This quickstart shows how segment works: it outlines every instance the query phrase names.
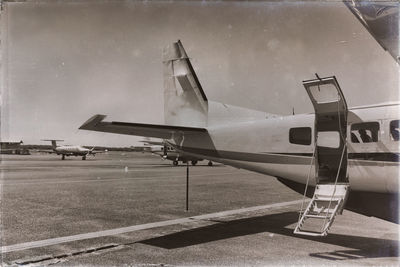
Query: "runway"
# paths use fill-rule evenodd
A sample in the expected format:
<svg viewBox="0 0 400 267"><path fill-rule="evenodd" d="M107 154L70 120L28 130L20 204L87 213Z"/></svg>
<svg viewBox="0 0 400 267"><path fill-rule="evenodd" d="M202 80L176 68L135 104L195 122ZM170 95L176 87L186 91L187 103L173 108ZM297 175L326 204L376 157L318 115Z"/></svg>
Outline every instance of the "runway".
<svg viewBox="0 0 400 267"><path fill-rule="evenodd" d="M98 266L143 265L336 265L399 265L398 225L346 211L337 218L327 238L311 238L293 235L302 196L281 185L275 178L221 165L209 167L202 161L199 166L190 167L190 210L185 212L186 166L173 167L171 163L150 154L110 152L83 161L78 157L61 161L58 156L34 154L29 156L2 155L1 170L2 208L2 263L6 266L40 266L54 264L61 266L92 265Z"/></svg>

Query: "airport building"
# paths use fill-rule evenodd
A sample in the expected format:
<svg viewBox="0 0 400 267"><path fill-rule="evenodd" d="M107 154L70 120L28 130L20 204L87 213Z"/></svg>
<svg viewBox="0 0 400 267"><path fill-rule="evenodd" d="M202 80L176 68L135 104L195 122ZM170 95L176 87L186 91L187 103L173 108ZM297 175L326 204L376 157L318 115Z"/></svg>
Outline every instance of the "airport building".
<svg viewBox="0 0 400 267"><path fill-rule="evenodd" d="M14 154L29 155L30 153L28 149L24 148L21 146L23 142L22 140L18 142L12 141L4 142L0 142L0 154Z"/></svg>

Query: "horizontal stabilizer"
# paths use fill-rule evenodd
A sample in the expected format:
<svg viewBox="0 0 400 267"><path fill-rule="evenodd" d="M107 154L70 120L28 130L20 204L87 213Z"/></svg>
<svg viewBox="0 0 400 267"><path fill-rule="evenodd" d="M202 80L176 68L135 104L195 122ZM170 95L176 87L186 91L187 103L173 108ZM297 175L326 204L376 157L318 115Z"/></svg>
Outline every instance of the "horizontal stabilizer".
<svg viewBox="0 0 400 267"><path fill-rule="evenodd" d="M147 145L158 145L163 146L164 144L164 142L157 141L153 141L152 141L143 140L138 142L141 142Z"/></svg>
<svg viewBox="0 0 400 267"><path fill-rule="evenodd" d="M186 135L191 134L203 133L207 133L207 130L204 128L188 127L176 126L165 125L147 124L136 123L118 122L113 121L111 122L104 122L105 115L95 115L83 124L79 129L86 130L121 134L128 135L143 136L166 139L171 139L174 133L181 133Z"/></svg>

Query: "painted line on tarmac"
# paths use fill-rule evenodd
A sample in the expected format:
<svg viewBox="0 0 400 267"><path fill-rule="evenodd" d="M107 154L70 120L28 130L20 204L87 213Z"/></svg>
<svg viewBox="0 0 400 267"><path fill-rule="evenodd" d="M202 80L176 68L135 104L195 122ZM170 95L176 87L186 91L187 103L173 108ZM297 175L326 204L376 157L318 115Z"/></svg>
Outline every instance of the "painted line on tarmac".
<svg viewBox="0 0 400 267"><path fill-rule="evenodd" d="M49 181L45 180L44 182L39 181L33 182L22 182L20 181L16 183L14 182L10 183L4 182L0 185L5 186L32 185L55 184L63 184L76 183L99 182L103 182L122 181L126 180L127 181L135 180L140 181L151 181L163 179L168 178L181 178L177 176L152 176L150 177L131 177L117 178L113 178L85 179L80 180L60 181ZM199 177L210 176L210 174L192 174L189 176L194 177ZM222 176L235 174L237 173L231 172L227 173L219 173L215 175L217 176L221 175ZM181 176L184 177L184 175Z"/></svg>
<svg viewBox="0 0 400 267"><path fill-rule="evenodd" d="M225 211L189 217L170 220L125 227L101 231L55 238L43 240L28 242L1 247L1 252L4 253L24 250L28 249L37 248L65 243L75 241L84 240L108 236L112 236L135 231L144 230L160 227L192 222L195 220L202 220L238 214L242 213L287 206L300 203L304 200L294 200L296 201L291 201L251 207Z"/></svg>

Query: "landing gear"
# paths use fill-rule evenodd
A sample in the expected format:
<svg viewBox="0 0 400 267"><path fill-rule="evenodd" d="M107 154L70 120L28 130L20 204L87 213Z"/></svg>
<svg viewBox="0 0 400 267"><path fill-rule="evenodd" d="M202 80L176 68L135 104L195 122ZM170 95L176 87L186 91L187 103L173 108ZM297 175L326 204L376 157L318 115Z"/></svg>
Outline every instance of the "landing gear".
<svg viewBox="0 0 400 267"><path fill-rule="evenodd" d="M174 160L173 163L174 166L178 166L178 161L176 160Z"/></svg>
<svg viewBox="0 0 400 267"><path fill-rule="evenodd" d="M65 160L65 155L62 155L62 158L60 159Z"/></svg>
<svg viewBox="0 0 400 267"><path fill-rule="evenodd" d="M196 165L198 161L196 160L192 160L191 163L194 167Z"/></svg>
<svg viewBox="0 0 400 267"><path fill-rule="evenodd" d="M208 164L208 166L213 166L213 165L212 161L209 161Z"/></svg>
<svg viewBox="0 0 400 267"><path fill-rule="evenodd" d="M86 160L86 156L84 156L83 155L82 160Z"/></svg>

